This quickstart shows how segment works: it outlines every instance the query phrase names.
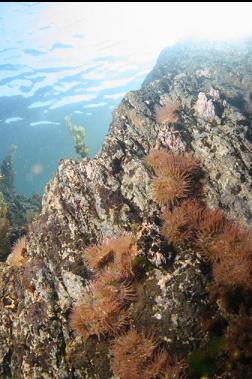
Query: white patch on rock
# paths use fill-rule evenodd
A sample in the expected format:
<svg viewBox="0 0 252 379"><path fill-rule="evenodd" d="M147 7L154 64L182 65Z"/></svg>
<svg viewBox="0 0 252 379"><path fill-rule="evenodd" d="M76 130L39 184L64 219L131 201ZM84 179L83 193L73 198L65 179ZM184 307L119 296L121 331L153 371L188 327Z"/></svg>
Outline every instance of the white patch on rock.
<svg viewBox="0 0 252 379"><path fill-rule="evenodd" d="M211 76L211 74L209 70L205 69L206 70L197 70L196 72L196 76L199 77L203 77L210 78Z"/></svg>
<svg viewBox="0 0 252 379"><path fill-rule="evenodd" d="M210 90L210 96L215 100L220 100L220 94L219 90L212 88Z"/></svg>
<svg viewBox="0 0 252 379"><path fill-rule="evenodd" d="M85 296L87 292L85 288L84 286L83 288L83 280L80 276L76 275L71 272L62 270L62 277L64 285L66 288L68 294L75 303Z"/></svg>
<svg viewBox="0 0 252 379"><path fill-rule="evenodd" d="M212 100L207 100L205 93L201 92L200 92L198 96L198 99L195 105L195 109L196 113L204 120L207 121L209 121L215 118L215 108Z"/></svg>

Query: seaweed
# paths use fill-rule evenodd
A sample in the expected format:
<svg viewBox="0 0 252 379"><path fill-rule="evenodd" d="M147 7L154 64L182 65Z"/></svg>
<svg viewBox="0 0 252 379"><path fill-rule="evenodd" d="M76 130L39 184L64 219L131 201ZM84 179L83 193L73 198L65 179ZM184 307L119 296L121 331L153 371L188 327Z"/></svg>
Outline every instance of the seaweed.
<svg viewBox="0 0 252 379"><path fill-rule="evenodd" d="M88 148L85 141L85 129L83 126L74 124L70 116L66 116L65 118L65 122L68 129L74 141L75 145L75 149L76 153L80 155L81 158L84 158L88 156L89 149Z"/></svg>

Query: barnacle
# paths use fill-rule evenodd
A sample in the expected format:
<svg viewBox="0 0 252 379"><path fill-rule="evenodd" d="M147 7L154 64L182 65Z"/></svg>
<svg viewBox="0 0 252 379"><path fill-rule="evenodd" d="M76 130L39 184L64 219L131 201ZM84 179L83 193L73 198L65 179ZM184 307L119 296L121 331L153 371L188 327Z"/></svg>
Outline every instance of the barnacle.
<svg viewBox="0 0 252 379"><path fill-rule="evenodd" d="M146 162L154 171L156 175L161 175L163 174L163 170L169 163L169 158L171 153L170 153L163 149L152 149L146 158Z"/></svg>
<svg viewBox="0 0 252 379"><path fill-rule="evenodd" d="M226 257L226 258L214 263L213 268L213 273L214 279L217 283L225 285L229 287L240 287L250 289L252 288L252 262L241 255L238 259L233 257Z"/></svg>
<svg viewBox="0 0 252 379"><path fill-rule="evenodd" d="M151 361L148 366L146 371L148 372L148 378L169 379L186 379L187 377L186 371L187 365L184 360L180 359L174 354L164 348L158 348L154 353Z"/></svg>
<svg viewBox="0 0 252 379"><path fill-rule="evenodd" d="M251 231L233 222L230 222L223 231L223 232L215 242L214 247L213 247L218 255L219 259L223 260L224 259L234 258L238 260L243 257L249 261L252 255L252 235Z"/></svg>
<svg viewBox="0 0 252 379"><path fill-rule="evenodd" d="M107 240L107 242L101 245L93 245L88 247L84 252L84 263L86 263L89 268L93 270L99 270L114 259L114 253L110 245Z"/></svg>
<svg viewBox="0 0 252 379"><path fill-rule="evenodd" d="M125 233L125 234L121 236L113 241L114 249L115 253L114 258L114 269L124 277L128 277L133 275L132 267L132 263L133 259L137 256L138 252L136 244L136 240L134 236L130 233Z"/></svg>
<svg viewBox="0 0 252 379"><path fill-rule="evenodd" d="M246 289L252 289L252 235L251 231L231 221L224 222L223 231L216 238L212 240L210 252L207 257L209 259L214 263L213 268L213 275L216 283L230 287L240 287Z"/></svg>
<svg viewBox="0 0 252 379"><path fill-rule="evenodd" d="M95 270L95 275L90 287L90 292L84 303L74 307L71 316L71 326L76 332L84 337L95 335L99 337L102 335L113 335L128 324L129 316L127 309L132 302L136 300L136 291L133 281L134 277L132 269L132 260L137 253L135 241L132 234L128 233L116 238L110 239L99 245L94 245L86 249L84 259L87 263L89 267Z"/></svg>

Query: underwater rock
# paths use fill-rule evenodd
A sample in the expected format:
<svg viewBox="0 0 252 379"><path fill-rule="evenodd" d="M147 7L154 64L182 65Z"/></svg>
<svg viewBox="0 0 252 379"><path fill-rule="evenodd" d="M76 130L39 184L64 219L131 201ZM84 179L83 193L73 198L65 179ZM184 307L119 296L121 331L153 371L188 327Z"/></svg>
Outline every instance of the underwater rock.
<svg viewBox="0 0 252 379"><path fill-rule="evenodd" d="M111 340L92 336L86 341L75 335L69 324L69 316L74 305L80 303L89 285L90 273L82 258L83 252L89 245L120 234L125 231L134 231L140 254L156 266L147 269L138 285L138 300L132 307L132 317L136 326L151 331L165 341L173 351L186 355L206 342L208 336L202 325L206 311L210 314L218 314L217 306L208 298L207 287L209 280L209 271L205 268L201 258L192 249L173 249L161 235L160 207L151 199L150 190L153 175L145 159L152 148L172 149L177 152L194 152L205 171L205 199L209 206L221 208L227 216L248 225L252 224L251 116L246 110L246 100L250 95L248 83L252 84L252 42L237 45L227 45L179 44L162 52L154 69L148 76L140 90L128 93L113 114L113 120L100 152L92 160L85 158L81 161L68 159L60 162L56 175L47 186L43 197L41 214L32 224L26 240L26 261L23 267L11 267L2 262L0 268L0 290L1 294L0 313L0 378L50 379L81 378L104 379L111 378L109 355ZM157 124L155 118L155 108L164 103L168 97L180 103L176 122ZM204 106L200 107L201 112L195 112L195 105L204 93Z"/></svg>
<svg viewBox="0 0 252 379"><path fill-rule="evenodd" d="M199 116L205 120L207 120L211 121L214 119L215 115L215 110L214 105L211 99L209 100L208 101L206 95L202 92L200 92L198 96L198 99L195 106L195 109Z"/></svg>

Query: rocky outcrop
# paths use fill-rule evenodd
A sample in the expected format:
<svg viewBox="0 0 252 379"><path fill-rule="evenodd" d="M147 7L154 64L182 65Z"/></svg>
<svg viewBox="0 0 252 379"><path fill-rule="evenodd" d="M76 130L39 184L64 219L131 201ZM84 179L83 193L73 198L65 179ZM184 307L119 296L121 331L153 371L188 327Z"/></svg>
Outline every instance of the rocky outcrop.
<svg viewBox="0 0 252 379"><path fill-rule="evenodd" d="M160 207L151 199L150 185L153 174L144 160L151 148L163 148L179 152L193 152L200 161L205 172L205 196L208 206L223 208L229 218L233 218L244 224L252 224L251 132L252 112L252 43L248 41L238 45L180 44L162 52L154 69L148 76L140 90L128 93L113 114L113 120L100 152L91 160L86 158L81 161L61 160L55 176L47 186L43 199L41 216L32 224L27 240L26 264L21 268L10 267L5 263L1 263L0 282L1 301L0 306L0 378L96 378L105 379L111 377L108 352L109 342L104 338L99 341L94 337L84 340L74 334L69 325L69 316L72 306L81 302L89 280L89 275L82 258L85 247L126 231L132 231L136 234L139 251L153 263L155 268L147 272L145 279L139 282L138 299L132 310L132 317L136 326L147 328L168 342L170 348L185 355L206 342L208 337L202 326L204 315L218 312L217 306L210 301L207 290L209 275L201 258L191 250L174 250L160 234ZM155 117L155 107L164 105L167 101L179 103L177 123L157 123Z"/></svg>

